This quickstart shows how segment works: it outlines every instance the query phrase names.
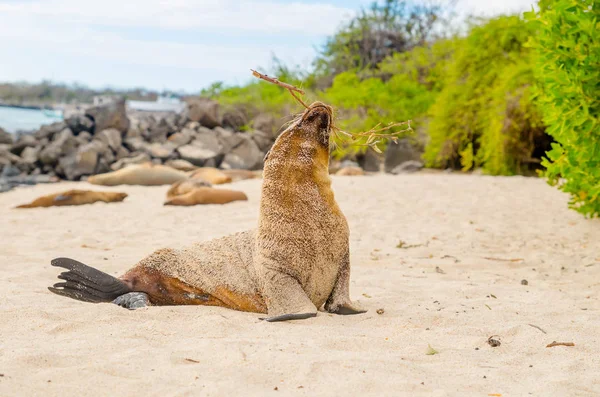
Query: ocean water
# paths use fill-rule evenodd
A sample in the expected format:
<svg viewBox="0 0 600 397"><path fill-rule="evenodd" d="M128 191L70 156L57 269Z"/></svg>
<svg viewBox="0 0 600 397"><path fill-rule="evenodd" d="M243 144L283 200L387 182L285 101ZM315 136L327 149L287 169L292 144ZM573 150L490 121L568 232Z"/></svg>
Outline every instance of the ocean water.
<svg viewBox="0 0 600 397"><path fill-rule="evenodd" d="M62 120L62 116L53 115L46 111L42 110L5 107L0 107L0 127L7 131L7 132L14 133L21 130L26 131L37 130L43 125L50 124L54 122Z"/></svg>

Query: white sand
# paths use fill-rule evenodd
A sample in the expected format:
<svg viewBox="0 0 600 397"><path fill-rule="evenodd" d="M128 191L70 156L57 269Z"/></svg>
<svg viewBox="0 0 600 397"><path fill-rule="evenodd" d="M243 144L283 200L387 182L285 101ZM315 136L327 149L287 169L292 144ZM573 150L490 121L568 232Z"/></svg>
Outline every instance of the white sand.
<svg viewBox="0 0 600 397"><path fill-rule="evenodd" d="M352 276L351 295L370 311L366 315L345 317L320 313L316 319L283 323L263 323L258 315L205 307L155 307L131 312L110 304L91 305L51 294L46 287L55 282L59 270L48 265L52 257L69 256L118 276L157 247L177 247L254 227L257 222L260 181L243 181L231 186L246 192L250 200L221 206L162 207L167 187L117 187L103 189L130 193L124 203L13 211L12 207L42 195L76 187L103 190L80 182L22 188L0 195L0 378L0 396L99 396L358 395L588 396L600 394L600 220L587 220L567 207L567 196L536 179L437 174L420 174L407 176L333 177L336 196L349 221L351 232ZM554 341L575 343L575 347L545 347ZM485 341L494 334L502 345L493 349ZM436 355L426 355L428 344L440 352ZM396 248L400 239L414 248Z"/></svg>

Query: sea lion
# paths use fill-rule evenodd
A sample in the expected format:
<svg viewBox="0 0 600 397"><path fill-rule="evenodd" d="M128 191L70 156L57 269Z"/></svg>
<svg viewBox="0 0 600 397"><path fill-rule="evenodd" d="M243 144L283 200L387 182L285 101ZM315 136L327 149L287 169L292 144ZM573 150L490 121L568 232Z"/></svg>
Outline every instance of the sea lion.
<svg viewBox="0 0 600 397"><path fill-rule="evenodd" d="M220 170L212 167L202 167L189 173L189 178L194 179L202 179L210 183L215 185L228 183L232 183L232 178Z"/></svg>
<svg viewBox="0 0 600 397"><path fill-rule="evenodd" d="M69 206L91 204L99 201L108 203L115 202L122 202L128 195L125 193L91 191L85 190L71 190L41 197L40 197L28 204L20 205L14 208L32 208L58 206Z"/></svg>
<svg viewBox="0 0 600 397"><path fill-rule="evenodd" d="M208 182L200 179L192 179L184 181L178 182L171 187L167 193L167 200L163 205L189 206L201 204L224 204L236 201L243 201L247 200L247 196L242 192L230 190L212 188Z"/></svg>
<svg viewBox="0 0 600 397"><path fill-rule="evenodd" d="M180 181L173 184L167 192L167 199L169 199L182 195L186 194L198 188L203 187L213 187L210 183L202 179L187 179L189 180Z"/></svg>
<svg viewBox="0 0 600 397"><path fill-rule="evenodd" d="M134 185L153 186L170 184L187 179L188 175L184 172L176 170L170 167L147 163L143 164L135 164L127 166L117 171L100 174L89 177L87 181L93 184L106 186L127 185Z"/></svg>
<svg viewBox="0 0 600 397"><path fill-rule="evenodd" d="M358 167L348 166L350 167L344 167L340 169L336 172L335 173L336 176L364 176L365 172L362 168Z"/></svg>
<svg viewBox="0 0 600 397"><path fill-rule="evenodd" d="M223 173L231 178L233 183L234 182L249 179L253 179L260 178L261 174L255 171L246 170L240 169L229 169L227 170L222 170Z"/></svg>
<svg viewBox="0 0 600 397"><path fill-rule="evenodd" d="M350 301L349 290L350 265L349 258L349 231L346 219L335 201L328 172L329 152L329 139L332 121L332 108L316 101L279 136L265 159L258 229L243 232L180 249L161 249L142 260L119 279L71 259L59 258L52 261L52 265L69 269L58 276L65 281L48 288L54 293L89 302L112 302L131 309L150 305L174 305L189 304L219 306L250 312L267 313L266 321L302 319L316 316L318 307L335 314L356 314L365 312Z"/></svg>

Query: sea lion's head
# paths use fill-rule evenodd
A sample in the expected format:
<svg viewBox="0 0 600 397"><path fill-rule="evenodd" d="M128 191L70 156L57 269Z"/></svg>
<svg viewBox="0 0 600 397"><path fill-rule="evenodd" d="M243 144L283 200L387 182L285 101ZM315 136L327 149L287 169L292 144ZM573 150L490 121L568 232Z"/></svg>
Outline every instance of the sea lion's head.
<svg viewBox="0 0 600 397"><path fill-rule="evenodd" d="M303 131L306 136L314 139L328 148L329 146L329 140L333 118L333 109L328 105L318 101L312 103L302 114L292 126L292 127Z"/></svg>

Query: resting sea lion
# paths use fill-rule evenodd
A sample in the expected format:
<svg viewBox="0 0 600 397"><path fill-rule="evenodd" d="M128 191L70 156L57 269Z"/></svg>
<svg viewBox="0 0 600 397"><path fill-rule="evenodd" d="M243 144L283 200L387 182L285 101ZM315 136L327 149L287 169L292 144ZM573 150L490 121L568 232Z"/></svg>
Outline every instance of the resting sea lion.
<svg viewBox="0 0 600 397"><path fill-rule="evenodd" d="M227 170L222 170L223 173L228 176L232 179L232 182L241 181L239 180L253 179L260 178L260 174L255 171L246 170L240 169L231 169Z"/></svg>
<svg viewBox="0 0 600 397"><path fill-rule="evenodd" d="M134 185L153 186L170 184L187 179L188 175L184 172L176 170L170 167L147 163L143 164L138 164L130 165L117 171L100 174L89 177L87 181L92 184L108 186L125 185Z"/></svg>
<svg viewBox="0 0 600 397"><path fill-rule="evenodd" d="M365 174L364 170L362 168L358 167L345 167L340 169L334 174L337 176L364 176Z"/></svg>
<svg viewBox="0 0 600 397"><path fill-rule="evenodd" d="M228 183L232 182L232 178L224 173L220 170L215 168L209 167L203 167L189 173L189 178L194 179L202 179L210 183L215 185Z"/></svg>
<svg viewBox="0 0 600 397"><path fill-rule="evenodd" d="M108 203L115 202L122 202L128 195L125 193L91 191L83 190L70 190L65 192L44 196L36 199L32 202L28 204L20 205L14 208L33 208L40 207L63 206L69 206L91 204L99 201Z"/></svg>
<svg viewBox="0 0 600 397"><path fill-rule="evenodd" d="M313 104L280 135L266 157L258 229L239 233L207 242L199 243L183 249L161 249L142 260L119 279L70 259L60 258L52 261L52 265L69 269L58 276L66 282L56 283L50 290L55 293L90 302L113 302L129 309L150 305L174 305L189 304L219 306L250 312L268 313L267 321L302 319L315 316L322 305L329 313L354 314L365 312L351 302L349 294L350 265L349 260L349 231L346 219L335 201L328 172L329 152L329 138L332 120L332 108L319 102Z"/></svg>
<svg viewBox="0 0 600 397"><path fill-rule="evenodd" d="M190 206L202 204L226 204L235 201L247 201L248 199L244 192L208 187L199 187L184 194L176 196L168 197L164 205L186 206Z"/></svg>
<svg viewBox="0 0 600 397"><path fill-rule="evenodd" d="M188 206L200 204L225 204L234 201L247 200L247 196L243 192L221 189L212 188L211 184L201 179L190 179L173 184L167 193L167 200L164 205Z"/></svg>

